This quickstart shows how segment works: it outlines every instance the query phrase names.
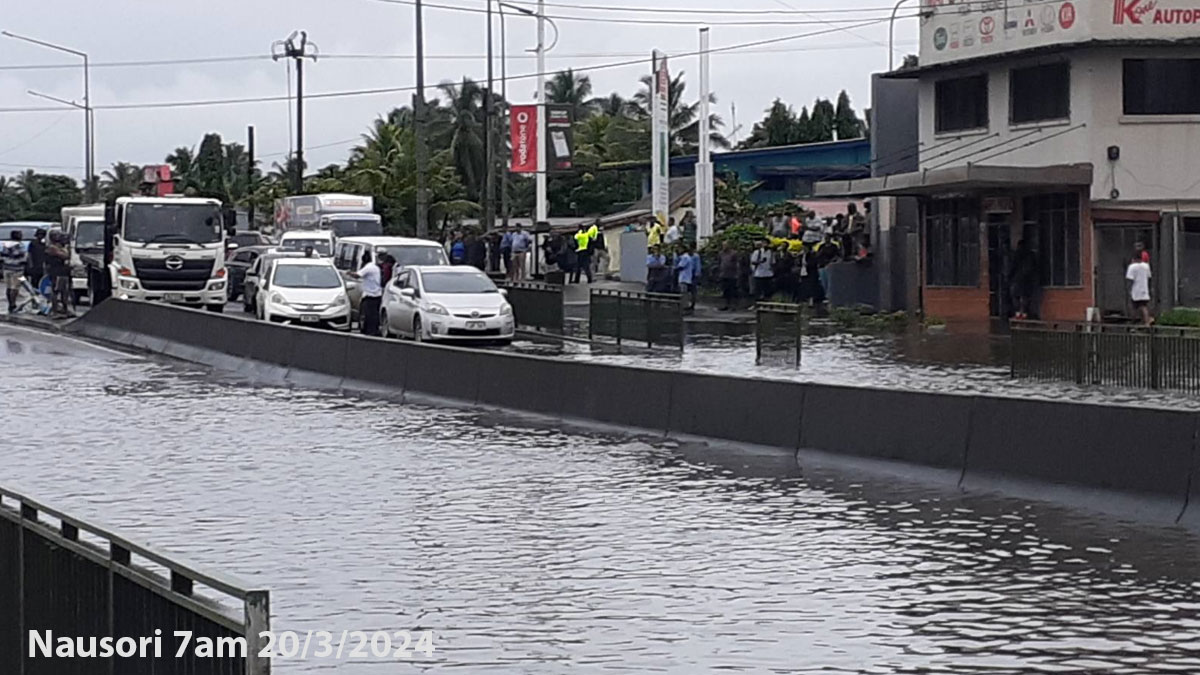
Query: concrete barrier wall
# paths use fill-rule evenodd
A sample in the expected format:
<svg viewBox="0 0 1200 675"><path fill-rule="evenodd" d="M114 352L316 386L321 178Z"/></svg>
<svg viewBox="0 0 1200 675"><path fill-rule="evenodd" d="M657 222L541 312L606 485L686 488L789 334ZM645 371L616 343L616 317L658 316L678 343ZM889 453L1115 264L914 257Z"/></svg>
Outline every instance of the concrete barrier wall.
<svg viewBox="0 0 1200 675"><path fill-rule="evenodd" d="M418 398L446 399L484 407L516 410L562 419L600 423L662 434L681 434L788 449L808 448L861 457L907 462L960 472L966 482L992 475L1165 497L1185 507L1192 486L1196 463L1197 414L1181 411L846 387L685 373L672 370L613 366L488 351L403 342L267 324L249 319L146 303L108 301L73 324L71 330L84 336L220 367L245 370L253 364L272 364L298 383L382 389Z"/></svg>

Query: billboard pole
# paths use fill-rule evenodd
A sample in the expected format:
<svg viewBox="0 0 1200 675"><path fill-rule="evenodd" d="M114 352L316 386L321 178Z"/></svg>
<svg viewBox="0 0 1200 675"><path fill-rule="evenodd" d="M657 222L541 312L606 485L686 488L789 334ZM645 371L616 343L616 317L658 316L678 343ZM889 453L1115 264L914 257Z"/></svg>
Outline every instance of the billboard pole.
<svg viewBox="0 0 1200 675"><path fill-rule="evenodd" d="M652 57L653 68L652 79L652 179L651 183L653 215L664 227L669 221L669 165L670 145L668 111L670 75L666 56L654 49Z"/></svg>
<svg viewBox="0 0 1200 675"><path fill-rule="evenodd" d="M545 21L544 0L538 0L537 15L537 32L538 36L537 51L537 92L536 96L537 108L537 157L535 225L548 219L547 185L546 162L547 157L546 146L545 77Z"/></svg>
<svg viewBox="0 0 1200 675"><path fill-rule="evenodd" d="M711 162L710 131L710 72L709 49L709 27L700 28L700 88L699 155L695 173L696 183L697 239L702 242L713 234L714 216L714 185L713 166Z"/></svg>

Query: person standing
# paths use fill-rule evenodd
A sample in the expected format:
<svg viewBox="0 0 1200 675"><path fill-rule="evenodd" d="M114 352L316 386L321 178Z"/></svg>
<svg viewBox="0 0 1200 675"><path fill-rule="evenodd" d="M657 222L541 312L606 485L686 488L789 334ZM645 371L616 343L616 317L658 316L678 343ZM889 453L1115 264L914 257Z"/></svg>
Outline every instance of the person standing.
<svg viewBox="0 0 1200 675"><path fill-rule="evenodd" d="M450 251L451 264L456 265L461 265L466 264L467 260L466 251L466 245L460 234L455 234Z"/></svg>
<svg viewBox="0 0 1200 675"><path fill-rule="evenodd" d="M381 272L381 285L385 287L389 283L393 276L396 262L394 257L389 253L385 252L380 255L379 265Z"/></svg>
<svg viewBox="0 0 1200 675"><path fill-rule="evenodd" d="M468 264L475 267L481 271L486 271L487 253L487 248L483 238L473 233L468 233L465 244L466 248L466 257Z"/></svg>
<svg viewBox="0 0 1200 675"><path fill-rule="evenodd" d="M33 241L29 241L27 257L27 268L26 275L30 283L35 289L39 287L42 279L45 275L46 229L36 229Z"/></svg>
<svg viewBox="0 0 1200 675"><path fill-rule="evenodd" d="M740 268L741 257L729 241L725 241L719 259L719 272L724 304L719 311L729 311L735 309L738 303L739 290Z"/></svg>
<svg viewBox="0 0 1200 675"><path fill-rule="evenodd" d="M1141 251L1137 251L1133 256L1130 264L1127 269L1126 278L1129 282L1130 296L1136 317L1140 319L1144 325L1149 326L1153 323L1149 307L1151 298L1150 285L1152 274L1150 263L1145 261Z"/></svg>
<svg viewBox="0 0 1200 675"><path fill-rule="evenodd" d="M1012 301L1015 309L1014 318L1018 320L1024 320L1030 318L1031 306L1037 280L1037 260L1030 247L1029 238L1025 237L1020 241L1012 258L1008 272L1009 286Z"/></svg>
<svg viewBox="0 0 1200 675"><path fill-rule="evenodd" d="M647 229L647 243L650 248L662 245L664 230L661 223L654 217L650 217L650 223Z"/></svg>
<svg viewBox="0 0 1200 675"><path fill-rule="evenodd" d="M359 319L361 332L365 335L378 336L382 293L381 274L380 268L373 261L370 251L363 253L362 262L362 267L356 272L351 275L360 280L361 288L361 297L359 309Z"/></svg>
<svg viewBox="0 0 1200 675"><path fill-rule="evenodd" d="M510 273L510 281L523 281L526 271L526 260L533 243L532 237L522 229L522 226L518 223L511 238L512 262Z"/></svg>
<svg viewBox="0 0 1200 675"><path fill-rule="evenodd" d="M494 231L486 235L489 272L501 272L500 243L500 237L498 232Z"/></svg>
<svg viewBox="0 0 1200 675"><path fill-rule="evenodd" d="M662 293L667 291L664 288L664 279L669 273L667 266L666 256L661 253L660 246L655 245L650 248L646 263L647 270L646 291L649 293Z"/></svg>
<svg viewBox="0 0 1200 675"><path fill-rule="evenodd" d="M669 219L669 225L664 236L664 242L668 248L673 248L682 240L682 233L674 218Z"/></svg>
<svg viewBox="0 0 1200 675"><path fill-rule="evenodd" d="M764 237L759 243L758 247L751 255L750 261L755 287L755 294L759 301L768 301L774 291L774 271L775 255L768 238Z"/></svg>
<svg viewBox="0 0 1200 675"><path fill-rule="evenodd" d="M593 277L591 265L591 253L592 235L591 230L585 228L584 224L580 223L573 237L575 248L576 260L574 270L572 274L571 283L580 283L581 276L585 275L589 284L593 282Z"/></svg>
<svg viewBox="0 0 1200 675"><path fill-rule="evenodd" d="M686 311L693 312L697 303L698 288L701 278L701 264L700 257L696 252L694 244L688 243L685 247L684 251L677 259L675 267L681 295L689 299Z"/></svg>
<svg viewBox="0 0 1200 675"><path fill-rule="evenodd" d="M17 311L19 295L28 261L28 257L20 230L11 231L10 241L4 243L0 251L0 268L3 272L3 276L9 313L13 315Z"/></svg>
<svg viewBox="0 0 1200 675"><path fill-rule="evenodd" d="M55 232L50 235L50 245L45 249L47 273L52 281L52 312L57 316L68 317L73 315L71 304L70 254L68 250L65 237L62 233Z"/></svg>
<svg viewBox="0 0 1200 675"><path fill-rule="evenodd" d="M610 257L607 248L607 243L604 235L599 226L599 220L596 220L592 227L595 231L595 235L592 240L592 253L594 272L595 275L602 280L606 279L609 270L610 262Z"/></svg>
<svg viewBox="0 0 1200 675"><path fill-rule="evenodd" d="M499 247L500 255L503 265L503 270L507 278L511 280L513 272L512 253L512 233L505 227L499 241Z"/></svg>

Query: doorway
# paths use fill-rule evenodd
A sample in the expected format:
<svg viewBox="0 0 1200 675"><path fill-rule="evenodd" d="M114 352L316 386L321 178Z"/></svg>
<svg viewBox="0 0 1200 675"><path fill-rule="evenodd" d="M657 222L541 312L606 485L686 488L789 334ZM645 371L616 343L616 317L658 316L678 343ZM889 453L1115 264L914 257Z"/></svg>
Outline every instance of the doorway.
<svg viewBox="0 0 1200 675"><path fill-rule="evenodd" d="M1153 253L1158 250L1154 225L1142 223L1097 223L1097 302L1103 317L1123 318L1131 315L1125 276L1137 243L1143 244L1146 250ZM1151 259L1152 268L1160 261Z"/></svg>
<svg viewBox="0 0 1200 675"><path fill-rule="evenodd" d="M987 217L987 243L989 291L989 315L994 318L1009 318L1012 314L1012 306L1008 273L1011 257L1011 227L1009 222L1010 214L1000 213L989 213Z"/></svg>

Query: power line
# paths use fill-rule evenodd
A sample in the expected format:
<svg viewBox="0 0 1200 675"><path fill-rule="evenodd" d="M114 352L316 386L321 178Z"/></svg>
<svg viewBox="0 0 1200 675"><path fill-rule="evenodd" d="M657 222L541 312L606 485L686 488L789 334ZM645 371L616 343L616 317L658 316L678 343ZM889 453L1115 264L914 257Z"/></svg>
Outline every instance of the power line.
<svg viewBox="0 0 1200 675"><path fill-rule="evenodd" d="M199 107L277 102L289 100L288 96L265 96L223 99L94 105L93 110L131 110ZM837 27L725 46L710 49L709 54L718 54L841 32L850 28L857 28L879 25L889 19L874 19L860 22L847 27ZM390 94L414 91L415 86L401 86L318 93L306 95L307 99L325 99ZM575 72L592 72L648 64L651 59L643 57L629 60L574 68ZM29 107L25 108L0 108L0 113L60 112L66 110L55 107ZM496 79L500 81L514 81L534 79L540 77L536 72ZM677 54L677 59L698 55L697 50Z"/></svg>

